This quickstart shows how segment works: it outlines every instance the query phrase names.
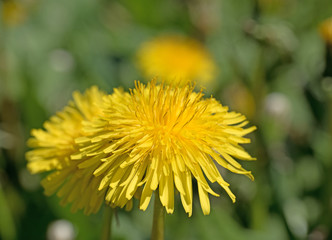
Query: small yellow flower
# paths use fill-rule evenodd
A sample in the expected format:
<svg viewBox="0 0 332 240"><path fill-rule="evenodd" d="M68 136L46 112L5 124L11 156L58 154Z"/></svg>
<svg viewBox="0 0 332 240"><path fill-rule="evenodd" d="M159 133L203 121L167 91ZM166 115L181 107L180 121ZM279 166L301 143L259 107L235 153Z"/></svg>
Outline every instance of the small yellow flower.
<svg viewBox="0 0 332 240"><path fill-rule="evenodd" d="M94 175L102 179L98 187L99 191L107 189L106 196L106 201L113 206L123 207L132 198L134 194L142 190L140 197L140 209L146 209L155 190L159 189L159 196L162 204L170 214L174 211L174 201L175 189L179 192L183 207L190 217L192 213L193 195L192 182L193 178L197 180L198 191L201 205L204 214L209 214L210 210L209 194L219 196L209 187L208 180L212 183L217 182L227 193L234 202L235 197L229 188L229 184L223 179L216 166L219 165L235 173L246 175L253 180L251 172L244 169L235 159L246 160L254 160L240 145L251 141L245 135L253 131L255 127L244 128L248 123L243 115L230 111L213 98L203 99L203 92L195 93L192 86L176 87L164 85L156 85L154 81L146 85L136 82L136 88L132 90L130 94L115 90L115 93L104 98L104 103L101 117L86 125L84 130L91 135L82 137L76 139L76 144L80 145L80 152L71 157L81 161L82 169L96 161L101 160L102 164L94 171Z"/></svg>
<svg viewBox="0 0 332 240"><path fill-rule="evenodd" d="M21 23L26 19L27 15L27 6L25 6L20 2L9 0L3 2L2 11L2 19L5 24L9 26L13 26L17 25Z"/></svg>
<svg viewBox="0 0 332 240"><path fill-rule="evenodd" d="M70 156L78 152L78 147L74 140L78 137L86 136L88 134L83 132L83 121L91 121L96 115L100 114L100 107L102 99L105 94L96 87L91 87L83 95L78 92L73 93L74 101L70 101L68 105L63 110L50 118L50 120L44 123L45 130L39 129L35 129L30 132L32 136L28 141L28 145L34 149L27 152L28 168L31 173L52 172L42 180L42 184L45 190L45 195L51 195L57 192L57 195L62 198L61 204L72 203L72 211L84 208L86 214L94 213L98 211L104 200L105 191L98 191L98 185L100 180L92 174L98 163L91 164L91 166L83 169L80 168L80 161L71 160Z"/></svg>
<svg viewBox="0 0 332 240"><path fill-rule="evenodd" d="M175 84L180 83L185 84L189 81L196 81L204 86L213 80L216 73L216 66L210 55L201 43L195 40L178 36L162 36L148 42L144 43L137 53L138 64L144 75L148 78L158 76L158 78L166 82Z"/></svg>
<svg viewBox="0 0 332 240"><path fill-rule="evenodd" d="M322 37L325 41L328 44L332 46L332 16L321 23L320 28L320 32Z"/></svg>

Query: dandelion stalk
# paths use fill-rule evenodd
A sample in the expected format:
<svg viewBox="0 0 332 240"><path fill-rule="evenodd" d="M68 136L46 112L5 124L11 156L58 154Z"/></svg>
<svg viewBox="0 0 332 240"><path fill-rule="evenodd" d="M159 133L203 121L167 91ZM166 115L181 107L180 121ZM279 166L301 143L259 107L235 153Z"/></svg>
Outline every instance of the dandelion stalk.
<svg viewBox="0 0 332 240"><path fill-rule="evenodd" d="M165 209L162 205L159 196L158 191L156 191L155 198L154 206L153 221L152 231L151 236L151 240L163 240L164 238L164 223Z"/></svg>
<svg viewBox="0 0 332 240"><path fill-rule="evenodd" d="M113 208L109 207L110 206L105 206L104 217L103 222L103 226L102 231L101 240L110 240L111 238L112 229L111 231L113 214Z"/></svg>

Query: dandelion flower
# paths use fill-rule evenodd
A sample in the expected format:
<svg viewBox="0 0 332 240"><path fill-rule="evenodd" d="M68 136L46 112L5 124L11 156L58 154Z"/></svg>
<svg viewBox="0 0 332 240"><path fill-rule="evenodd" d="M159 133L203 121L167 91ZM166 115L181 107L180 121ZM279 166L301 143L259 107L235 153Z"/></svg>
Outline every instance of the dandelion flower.
<svg viewBox="0 0 332 240"><path fill-rule="evenodd" d="M26 19L27 15L27 10L28 12L27 6L25 6L20 2L19 2L11 0L7 1L4 1L2 7L2 19L5 24L9 26L13 26L17 25L21 23Z"/></svg>
<svg viewBox="0 0 332 240"><path fill-rule="evenodd" d="M215 63L208 52L201 43L193 39L185 38L178 36L162 36L148 42L144 43L137 53L138 64L145 76L149 78L157 76L165 81L169 83L180 83L184 84L189 81L196 81L204 86L212 81L216 71Z"/></svg>
<svg viewBox="0 0 332 240"><path fill-rule="evenodd" d="M327 44L332 45L332 16L321 23L320 28L320 32L322 37L325 41Z"/></svg>
<svg viewBox="0 0 332 240"><path fill-rule="evenodd" d="M57 192L57 195L62 198L61 204L72 203L72 212L80 209L84 209L85 213L88 214L97 212L104 200L105 191L98 191L98 186L100 179L96 178L93 174L95 166L91 166L83 169L79 168L80 161L73 161L70 156L78 152L78 147L74 140L78 137L87 136L83 131L83 121L90 121L101 112L99 107L105 94L96 87L92 87L83 94L76 92L73 93L73 100L61 111L44 123L45 130L41 129L35 129L30 132L32 136L28 141L28 145L32 148L26 155L28 162L28 168L31 173L51 172L42 181L42 186L44 187L46 195L51 195Z"/></svg>
<svg viewBox="0 0 332 240"><path fill-rule="evenodd" d="M192 213L193 197L192 181L196 178L201 207L204 214L209 214L210 210L209 194L219 196L210 187L208 182L217 183L227 192L231 199L235 202L235 196L231 191L228 184L223 178L218 170L217 164L235 173L245 175L253 179L251 172L244 169L235 159L246 160L254 160L240 145L251 141L245 135L253 131L255 127L244 128L248 123L243 115L233 112L229 112L227 107L223 106L213 98L203 99L203 92L193 92L193 86L175 87L162 84L157 86L154 80L146 85L136 81L136 87L130 93L117 92L104 98L103 110L100 118L86 125L85 130L91 135L75 139L80 146L80 153L71 157L88 163L92 159L101 159L102 163L94 172L95 177L103 177L98 187L99 191L107 190L105 199L109 204L123 207L138 191L142 191L140 195L140 209L145 210L149 203L153 192L158 189L160 200L168 213L172 213L174 209L174 194L178 192L185 210L190 217Z"/></svg>

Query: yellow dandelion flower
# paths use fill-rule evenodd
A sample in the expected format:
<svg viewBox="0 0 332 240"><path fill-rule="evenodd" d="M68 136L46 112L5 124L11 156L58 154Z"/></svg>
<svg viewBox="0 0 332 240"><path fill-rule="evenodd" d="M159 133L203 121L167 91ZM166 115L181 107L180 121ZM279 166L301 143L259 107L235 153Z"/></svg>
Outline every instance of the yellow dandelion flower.
<svg viewBox="0 0 332 240"><path fill-rule="evenodd" d="M93 172L96 167L92 165L88 168L81 169L79 166L80 162L71 160L71 155L78 153L78 147L74 140L78 137L86 136L87 134L83 132L83 121L90 121L101 112L99 107L105 94L96 87L92 87L83 94L76 92L73 93L73 100L63 110L50 118L50 120L44 123L45 130L41 129L35 129L30 132L32 136L28 141L28 145L34 149L27 152L26 157L28 161L27 167L31 173L52 172L42 180L42 186L44 187L46 195L51 195L55 193L62 199L61 204L72 203L72 212L80 209L84 209L85 213L88 214L97 212L104 200L105 191L98 191L98 185L100 180L93 175Z"/></svg>
<svg viewBox="0 0 332 240"><path fill-rule="evenodd" d="M185 38L178 36L162 36L148 42L144 43L137 53L138 64L145 76L149 78L157 76L167 82L175 84L180 83L184 84L189 81L196 81L204 86L213 80L216 72L216 66L210 55L201 43L193 39Z"/></svg>
<svg viewBox="0 0 332 240"><path fill-rule="evenodd" d="M322 37L325 41L327 44L332 45L332 17L329 18L322 22L319 29Z"/></svg>
<svg viewBox="0 0 332 240"><path fill-rule="evenodd" d="M5 1L3 2L2 11L2 19L5 24L9 26L13 26L17 25L21 23L26 19L27 15L27 7L22 4L22 3L10 0L9 1Z"/></svg>
<svg viewBox="0 0 332 240"><path fill-rule="evenodd" d="M217 164L235 173L246 175L253 180L251 172L244 169L235 159L248 160L254 160L240 145L251 141L245 135L253 131L255 127L244 128L248 123L243 115L233 112L229 112L227 107L223 106L213 98L203 99L203 92L195 93L192 86L176 87L168 86L163 84L157 85L153 81L146 85L136 82L136 88L129 93L120 92L116 90L115 93L104 98L103 112L100 118L87 125L84 130L92 134L86 137L77 138L76 143L80 145L80 153L72 157L81 160L82 164L91 162L91 158L96 159L101 159L102 163L94 172L95 177L102 177L99 187L100 192L107 189L106 200L109 204L122 207L129 201L138 190L142 191L140 197L140 209L145 210L149 203L153 192L158 189L160 200L168 213L172 213L174 209L174 201L175 189L179 192L184 209L191 216L192 212L193 198L192 180L196 178L201 206L204 214L209 214L210 210L209 194L219 196L210 187L208 181L212 183L217 182L227 193L234 202L236 198L229 188L229 184L224 180L217 168Z"/></svg>

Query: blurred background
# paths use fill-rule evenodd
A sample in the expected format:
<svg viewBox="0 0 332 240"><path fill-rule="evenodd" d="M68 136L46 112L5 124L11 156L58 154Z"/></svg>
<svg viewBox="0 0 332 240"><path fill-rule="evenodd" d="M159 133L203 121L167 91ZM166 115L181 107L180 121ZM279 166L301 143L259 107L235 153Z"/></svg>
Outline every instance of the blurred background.
<svg viewBox="0 0 332 240"><path fill-rule="evenodd" d="M222 197L211 197L211 214L203 217L196 192L192 218L187 217L178 198L174 214L166 216L166 239L261 239L267 240L308 239L315 240L332 239L332 46L332 23L323 22L332 15L332 2L328 0L173 0L164 1L144 0L69 0L0 0L0 42L0 239L99 239L102 222L102 210L96 215L86 216L81 212L73 214L69 211L70 206L61 207L56 196L46 198L40 185L41 175L30 175L26 168L26 161L24 155L27 150L26 143L32 128L41 128L44 121L65 106L74 90L84 90L93 84L110 93L114 87L133 88L134 80L149 81L137 66L136 54L142 43L164 34L178 34L195 39L203 44L211 56L217 67L214 80L205 88L206 96L212 95L233 110L243 113L258 130L251 134L252 143L244 147L259 160L242 164L256 176L254 183L245 177L222 171L238 200L234 205L221 188L214 188ZM146 212L135 209L129 213L119 209L113 225L113 239L149 239L152 223L152 200Z"/></svg>

